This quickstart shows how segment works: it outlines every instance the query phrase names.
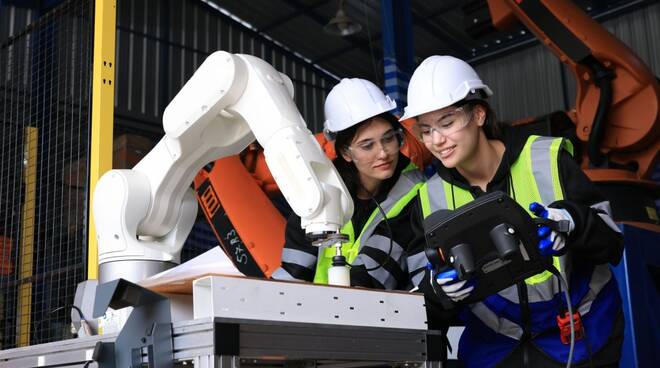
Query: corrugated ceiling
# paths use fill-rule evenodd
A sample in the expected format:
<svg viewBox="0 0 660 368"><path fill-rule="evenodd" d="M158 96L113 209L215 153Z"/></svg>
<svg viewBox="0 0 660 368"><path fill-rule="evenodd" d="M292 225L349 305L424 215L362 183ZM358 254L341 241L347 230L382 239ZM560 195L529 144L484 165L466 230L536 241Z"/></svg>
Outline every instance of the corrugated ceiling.
<svg viewBox="0 0 660 368"><path fill-rule="evenodd" d="M323 27L335 14L338 8L339 0L199 0L215 4L248 23L256 30L294 50L338 77L364 77L382 83L382 65L381 0L345 0L344 7L347 14L362 25L362 32L348 37L341 37L324 34ZM506 44L511 44L532 38L528 31L521 35L522 26L507 32L498 32L491 28L477 38L470 37L465 25L473 23L474 18L487 16L487 5L485 0L411 0L412 25L416 62L434 54L448 54L467 59L490 53ZM640 1L598 0L576 0L577 5L589 13L596 14L627 4L640 3Z"/></svg>

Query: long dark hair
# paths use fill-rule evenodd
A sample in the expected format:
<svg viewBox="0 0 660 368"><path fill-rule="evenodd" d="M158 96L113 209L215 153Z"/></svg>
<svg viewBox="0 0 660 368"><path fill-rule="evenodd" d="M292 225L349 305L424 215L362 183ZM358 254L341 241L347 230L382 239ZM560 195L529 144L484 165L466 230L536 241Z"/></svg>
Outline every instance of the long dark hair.
<svg viewBox="0 0 660 368"><path fill-rule="evenodd" d="M456 104L457 107L461 106L464 107L467 113L472 114L476 106L479 105L484 109L486 114L485 121L483 127L485 134L488 139L495 139L502 140L502 125L498 121L495 113L488 103L488 102L482 99L470 99L468 100L464 100Z"/></svg>
<svg viewBox="0 0 660 368"><path fill-rule="evenodd" d="M393 129L402 129L399 121L391 114L386 112L375 116L352 126L344 130L337 132L335 140L335 149L337 156L333 162L338 172L352 196L356 195L361 185L357 168L353 162L347 162L341 154L347 151L357 132L363 126L372 123L374 119L379 118L385 120L391 125ZM378 193L372 193L374 196Z"/></svg>

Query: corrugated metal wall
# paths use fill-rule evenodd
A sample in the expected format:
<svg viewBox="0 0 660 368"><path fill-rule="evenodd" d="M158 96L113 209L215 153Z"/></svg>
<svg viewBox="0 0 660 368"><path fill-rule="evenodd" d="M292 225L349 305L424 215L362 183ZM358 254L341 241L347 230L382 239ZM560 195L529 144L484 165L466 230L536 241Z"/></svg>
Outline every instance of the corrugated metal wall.
<svg viewBox="0 0 660 368"><path fill-rule="evenodd" d="M566 109L572 106L575 96L575 83L573 77L552 53L538 43L534 46L476 66L477 71L480 75L493 90L494 94L491 102L500 120L511 120L542 115L553 111ZM630 47L650 68L656 75L660 75L660 2L604 22L604 26L612 33Z"/></svg>
<svg viewBox="0 0 660 368"><path fill-rule="evenodd" d="M161 114L165 107L210 52L218 50L255 55L273 64L276 69L288 75L294 82L296 104L311 131L320 131L323 123L323 102L328 91L336 81L331 77L312 67L296 56L198 0L119 0L117 7L116 79L115 112L117 133L143 131L152 132L155 138L162 133Z"/></svg>

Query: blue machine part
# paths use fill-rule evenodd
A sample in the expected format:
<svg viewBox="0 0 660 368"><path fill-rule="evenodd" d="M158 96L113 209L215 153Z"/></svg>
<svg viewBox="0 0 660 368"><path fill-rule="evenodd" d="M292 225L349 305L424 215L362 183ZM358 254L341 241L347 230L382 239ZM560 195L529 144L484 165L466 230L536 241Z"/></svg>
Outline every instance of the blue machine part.
<svg viewBox="0 0 660 368"><path fill-rule="evenodd" d="M617 266L612 268L614 274L617 280L623 302L623 309L626 323L622 358L620 364L621 368L651 367L657 366L660 361L660 232L656 232L629 225L620 225L625 239L625 246L623 259Z"/></svg>

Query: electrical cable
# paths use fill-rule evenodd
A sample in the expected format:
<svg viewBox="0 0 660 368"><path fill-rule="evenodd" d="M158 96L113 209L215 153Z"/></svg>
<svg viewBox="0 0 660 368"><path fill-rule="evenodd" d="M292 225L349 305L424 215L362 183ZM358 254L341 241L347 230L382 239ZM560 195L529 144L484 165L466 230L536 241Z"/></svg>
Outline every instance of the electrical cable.
<svg viewBox="0 0 660 368"><path fill-rule="evenodd" d="M370 268L364 268L368 272L384 267L387 264L391 257L391 253L393 249L393 233L389 222L387 216L385 212L378 202L370 192L368 192L371 200L375 203L377 208L383 217L383 221L384 221L388 231L389 235L389 247L386 258L384 262L379 262L377 266Z"/></svg>
<svg viewBox="0 0 660 368"><path fill-rule="evenodd" d="M55 313L65 309L70 308L75 309L78 314L81 320L81 326L82 324L82 320L86 322L84 318L84 314L82 312L77 306L73 305L64 305L51 310L46 313L47 317ZM34 329L38 331L43 323L47 321L47 320L44 315L36 324ZM83 328L89 328L84 326L83 326Z"/></svg>
<svg viewBox="0 0 660 368"><path fill-rule="evenodd" d="M52 314L60 310L70 308L76 310L79 316L81 326L87 335L89 336L93 335L93 332L91 327L84 316L84 315L80 308L75 305L70 305L63 306L56 308L48 313L48 314Z"/></svg>
<svg viewBox="0 0 660 368"><path fill-rule="evenodd" d="M386 213L374 196L370 191L363 187L364 191L369 195L369 199L373 201L382 216L386 226L388 232L389 238L389 247L386 258L384 262L379 262L375 267L369 268L365 267L366 273L380 268L385 266L389 262L393 248L393 232L391 227ZM402 142L399 144L402 145Z"/></svg>
<svg viewBox="0 0 660 368"><path fill-rule="evenodd" d="M570 368L572 363L575 341L575 327L573 317L573 310L569 292L568 289L568 285L566 281L560 273L554 266L550 266L547 270L557 277L560 285L560 289L563 289L564 294L566 299L566 303L568 310L569 315L570 333L570 345L568 358L566 368Z"/></svg>

